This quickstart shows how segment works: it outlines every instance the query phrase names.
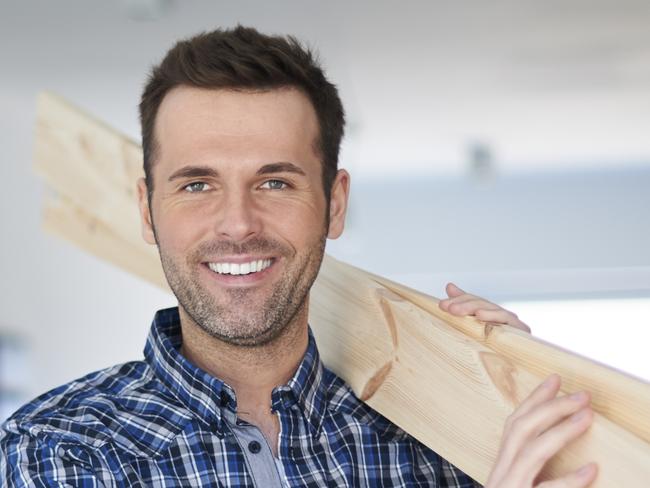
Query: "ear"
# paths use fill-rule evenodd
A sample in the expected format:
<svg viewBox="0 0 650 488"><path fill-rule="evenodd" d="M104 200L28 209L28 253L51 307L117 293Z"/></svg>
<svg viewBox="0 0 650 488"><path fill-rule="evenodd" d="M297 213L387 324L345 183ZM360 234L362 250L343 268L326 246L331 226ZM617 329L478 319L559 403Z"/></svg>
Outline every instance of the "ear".
<svg viewBox="0 0 650 488"><path fill-rule="evenodd" d="M148 194L146 183L144 178L139 178L137 182L137 188L139 209L141 220L141 229L142 235L145 241L150 244L157 244L152 221L151 212L149 207Z"/></svg>
<svg viewBox="0 0 650 488"><path fill-rule="evenodd" d="M328 233L328 238L333 239L337 239L342 233L344 228L345 218L347 210L350 182L350 175L345 169L339 169L332 186L329 210L330 219Z"/></svg>

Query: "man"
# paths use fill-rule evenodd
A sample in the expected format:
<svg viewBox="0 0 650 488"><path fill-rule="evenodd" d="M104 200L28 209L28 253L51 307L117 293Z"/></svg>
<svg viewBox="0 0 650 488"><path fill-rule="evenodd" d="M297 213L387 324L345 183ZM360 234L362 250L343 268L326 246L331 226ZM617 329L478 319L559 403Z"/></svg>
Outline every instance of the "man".
<svg viewBox="0 0 650 488"><path fill-rule="evenodd" d="M309 291L319 270L327 238L338 238L343 230L351 177L337 165L345 114L336 90L309 54L293 38L267 37L250 28L205 33L178 43L152 72L140 103L145 176L138 184L143 237L157 246L166 276L180 306L156 313L145 349L145 360L122 364L92 374L44 394L15 413L4 425L1 437L3 482L10 486L228 486L236 487L405 486L471 487L474 481L360 401L346 384L323 366L308 324ZM505 432L502 450L488 483L490 487L531 486L547 458L589 426L588 396L555 399L560 380L553 376L515 411ZM453 313L525 328L515 315L449 284L441 307ZM596 474L590 466L585 473L567 475L564 486L586 486ZM577 411L584 415L575 422L566 418Z"/></svg>

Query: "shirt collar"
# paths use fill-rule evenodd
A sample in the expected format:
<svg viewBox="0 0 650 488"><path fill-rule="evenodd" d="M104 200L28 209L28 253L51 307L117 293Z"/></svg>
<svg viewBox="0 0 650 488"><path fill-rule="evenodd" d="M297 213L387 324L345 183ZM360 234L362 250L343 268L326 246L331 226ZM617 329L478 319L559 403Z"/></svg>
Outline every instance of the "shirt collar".
<svg viewBox="0 0 650 488"><path fill-rule="evenodd" d="M184 406L196 414L199 420L214 427L219 435L224 432L222 408L236 409L236 398L233 389L224 382L194 365L180 354L182 339L178 306L158 311L155 315L144 350L145 359L157 377ZM294 375L287 384L275 388L272 393L272 409L281 411L290 408L295 404L299 406L314 436L319 435L325 413L326 401L326 386L323 380L325 371L319 355L311 328L308 329L309 338L306 352Z"/></svg>
<svg viewBox="0 0 650 488"><path fill-rule="evenodd" d="M319 355L314 336L309 326L308 331L308 347L295 373L286 385L275 388L272 393L272 409L277 410L289 408L294 404L298 405L307 422L314 437L318 437L326 413L327 401L327 385L324 378L325 369Z"/></svg>
<svg viewBox="0 0 650 488"><path fill-rule="evenodd" d="M229 404L229 397L234 398L234 393L228 385L194 365L180 354L182 339L178 306L158 311L155 315L144 350L145 359L152 369L159 380L165 385L175 398L196 415L198 419L210 426L214 426L220 435L223 431L221 408Z"/></svg>

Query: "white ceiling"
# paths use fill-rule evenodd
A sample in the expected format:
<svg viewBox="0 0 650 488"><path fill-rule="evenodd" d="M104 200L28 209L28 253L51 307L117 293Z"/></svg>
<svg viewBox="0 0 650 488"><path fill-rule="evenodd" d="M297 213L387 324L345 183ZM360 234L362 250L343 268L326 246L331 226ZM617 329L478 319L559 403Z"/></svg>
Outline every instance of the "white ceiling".
<svg viewBox="0 0 650 488"><path fill-rule="evenodd" d="M32 125L33 96L39 89L54 89L131 135L138 137L136 105L147 70L175 40L209 28L244 23L268 32L292 33L317 48L332 80L339 85L348 112L349 128L341 163L363 177L397 172L404 174L464 171L472 144L486 144L502 171L650 164L650 2L644 0L522 1L411 1L395 2L294 1L256 2L123 0L118 2L69 0L4 2L0 19L0 102L3 106L2 138L28 140ZM143 13L137 6L164 6L152 20L133 20Z"/></svg>

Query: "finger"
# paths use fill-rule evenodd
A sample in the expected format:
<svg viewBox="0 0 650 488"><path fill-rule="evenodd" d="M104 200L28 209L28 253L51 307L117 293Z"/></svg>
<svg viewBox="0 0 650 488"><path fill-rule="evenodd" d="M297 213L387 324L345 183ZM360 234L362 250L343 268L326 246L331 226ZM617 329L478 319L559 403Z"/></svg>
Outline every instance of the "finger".
<svg viewBox="0 0 650 488"><path fill-rule="evenodd" d="M553 374L547 378L531 392L511 414L506 420L502 439L500 444L498 459L498 464L495 468L495 471L505 471L509 469L511 464L521 449L521 443L518 439L512 440L513 434L516 438L516 429L519 428L517 423L519 418L525 415L537 406L549 401L554 398L559 390L561 382L559 375Z"/></svg>
<svg viewBox="0 0 650 488"><path fill-rule="evenodd" d="M504 309L495 310L479 309L475 313L476 318L482 321L498 324L507 324L514 327L529 333L531 332L530 327L520 320L517 315Z"/></svg>
<svg viewBox="0 0 650 488"><path fill-rule="evenodd" d="M446 286L446 293L447 293L449 297L455 297L466 293L466 292L452 282L449 282Z"/></svg>
<svg viewBox="0 0 650 488"><path fill-rule="evenodd" d="M590 463L566 475L561 478L542 482L535 487L537 488L583 488L588 486L596 479L598 472L597 464L593 463Z"/></svg>
<svg viewBox="0 0 650 488"><path fill-rule="evenodd" d="M478 299L474 295L465 294L457 296L451 298L446 299L440 300L439 305L443 310L448 311L451 305L463 303L469 300Z"/></svg>
<svg viewBox="0 0 650 488"><path fill-rule="evenodd" d="M479 299L480 300L481 298L474 295L468 294L464 294L451 298L444 299L444 300L447 304L460 304L468 301L469 300L475 300Z"/></svg>
<svg viewBox="0 0 650 488"><path fill-rule="evenodd" d="M560 376L556 374L553 374L549 376L532 391L519 405L508 418L507 423L511 423L517 418L526 414L539 405L552 399L555 398L560 388L561 382Z"/></svg>
<svg viewBox="0 0 650 488"><path fill-rule="evenodd" d="M576 439L588 429L593 420L593 412L590 407L586 407L549 429L536 439L527 445L522 451L515 461L515 470L512 474L516 477L523 476L527 473L532 474L531 483L546 463L569 443Z"/></svg>
<svg viewBox="0 0 650 488"><path fill-rule="evenodd" d="M470 301L479 301L485 304L485 308L495 308L493 307L502 308L502 307L485 299L481 297L471 294L467 293L463 293L463 294L448 298L441 301L443 305L449 306L453 304L462 304L466 303Z"/></svg>
<svg viewBox="0 0 650 488"><path fill-rule="evenodd" d="M468 315L474 315L478 310L483 309L495 311L502 311L507 313L511 313L496 305L479 298L470 297L461 302L453 302L447 307L447 311L455 315L459 315L463 316Z"/></svg>
<svg viewBox="0 0 650 488"><path fill-rule="evenodd" d="M508 440L510 448L518 452L523 446L528 444L533 440L541 438L541 435L550 430L569 416L587 407L590 400L590 395L585 392L578 392L571 395L566 395L540 404L530 410L513 421L508 436Z"/></svg>
<svg viewBox="0 0 650 488"><path fill-rule="evenodd" d="M464 294L459 296L442 300L441 303L444 309L448 311L452 305L455 306L464 304L471 301L478 301L482 302L486 304L486 308L493 307L499 307L479 297L469 294Z"/></svg>

